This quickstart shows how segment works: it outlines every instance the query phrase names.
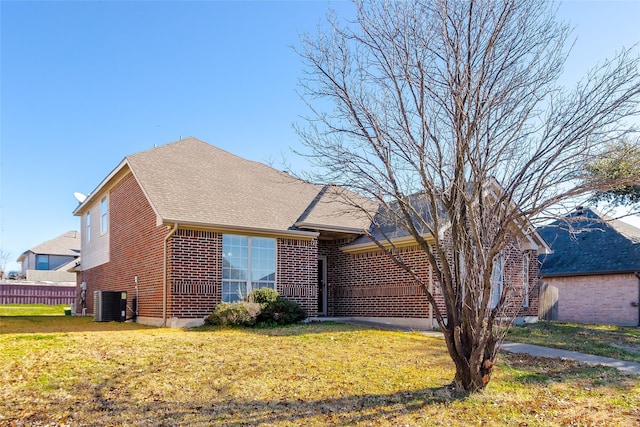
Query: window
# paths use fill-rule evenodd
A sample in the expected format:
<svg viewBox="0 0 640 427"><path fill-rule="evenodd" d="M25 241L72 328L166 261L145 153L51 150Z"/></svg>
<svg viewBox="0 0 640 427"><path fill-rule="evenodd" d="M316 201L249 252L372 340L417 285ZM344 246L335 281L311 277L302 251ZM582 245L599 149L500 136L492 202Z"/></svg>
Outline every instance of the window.
<svg viewBox="0 0 640 427"><path fill-rule="evenodd" d="M276 240L272 238L254 237L235 235L223 235L222 302L230 302L242 300L254 289L265 287L275 289L276 277Z"/></svg>
<svg viewBox="0 0 640 427"><path fill-rule="evenodd" d="M523 255L523 269L522 273L523 279L523 289L524 293L522 306L525 308L529 307L529 273L530 255L531 254L527 253Z"/></svg>
<svg viewBox="0 0 640 427"><path fill-rule="evenodd" d="M90 212L87 212L86 217L86 240L87 242L90 241L91 237L91 221Z"/></svg>
<svg viewBox="0 0 640 427"><path fill-rule="evenodd" d="M49 256L47 255L42 255L38 254L37 256L36 254L36 270L49 270Z"/></svg>
<svg viewBox="0 0 640 427"><path fill-rule="evenodd" d="M490 307L495 308L498 304L502 293L503 283L503 261L502 256L498 256L494 261L494 263L491 281L491 290Z"/></svg>
<svg viewBox="0 0 640 427"><path fill-rule="evenodd" d="M104 197L101 201L100 205L101 217L101 234L105 234L108 230L108 208L107 197Z"/></svg>

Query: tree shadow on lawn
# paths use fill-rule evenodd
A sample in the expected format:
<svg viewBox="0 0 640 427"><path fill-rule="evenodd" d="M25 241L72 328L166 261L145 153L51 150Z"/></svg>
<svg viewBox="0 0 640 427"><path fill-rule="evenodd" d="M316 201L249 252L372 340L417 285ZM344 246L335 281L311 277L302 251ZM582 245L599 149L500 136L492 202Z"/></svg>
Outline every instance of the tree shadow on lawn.
<svg viewBox="0 0 640 427"><path fill-rule="evenodd" d="M235 426L260 425L278 423L293 425L350 425L378 420L392 420L396 417L418 410L425 406L456 401L465 399L465 394L456 393L448 386L411 391L403 391L390 394L348 396L326 399L234 400L225 400L210 402L190 402L155 400L152 395L147 401L132 402L126 393L114 393L113 383L109 381L95 387L91 401L86 403L82 410L83 418L90 419L97 425L152 425Z"/></svg>
<svg viewBox="0 0 640 427"><path fill-rule="evenodd" d="M413 416L419 421L423 408L428 415L434 413L427 407L445 405L467 399L467 394L457 393L449 386L434 387L388 394L374 394L354 395L320 399L306 398L267 400L235 399L224 389L220 390L220 399L213 401L183 401L178 397L170 402L160 393L153 393L144 400L134 400L128 390L120 387L116 378L110 378L97 385L85 385L83 396L55 402L58 415L37 410L19 421L34 423L46 423L54 419L59 422L61 412L67 414L67 421L71 424L103 426L110 425L165 426L181 425L198 426L228 426L232 427L279 424L284 425L369 425L373 423L393 424L398 417ZM614 382L620 379L618 374L603 368L587 367L570 362L565 368L562 362L555 370L555 382L571 382L577 378L598 377L605 373ZM619 387L634 387L634 382L627 378L628 381L620 381ZM531 382L517 377L502 381ZM532 369L543 372L547 367L539 366ZM593 386L607 387L611 384L597 384Z"/></svg>

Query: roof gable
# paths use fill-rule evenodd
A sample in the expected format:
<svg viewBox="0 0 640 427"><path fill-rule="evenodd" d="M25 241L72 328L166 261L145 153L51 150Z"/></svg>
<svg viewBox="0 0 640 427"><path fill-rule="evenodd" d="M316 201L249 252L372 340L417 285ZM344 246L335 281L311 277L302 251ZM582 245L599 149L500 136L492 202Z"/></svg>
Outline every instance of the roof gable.
<svg viewBox="0 0 640 427"><path fill-rule="evenodd" d="M542 265L540 271L541 276L582 275L591 274L640 271L640 229L634 227L621 221L609 219L590 209L585 209L581 212L575 212L560 220L537 230L553 249L553 253L540 257Z"/></svg>
<svg viewBox="0 0 640 427"><path fill-rule="evenodd" d="M321 187L298 179L260 163L241 158L195 138L188 138L129 156L125 160L162 222L173 222L245 228L256 228L274 230L288 230L317 195Z"/></svg>
<svg viewBox="0 0 640 427"><path fill-rule="evenodd" d="M127 156L74 211L74 215L83 215L115 182L132 173L157 216L158 223L210 228L235 232L247 232L275 234L317 235L318 231L332 231L340 233L359 233L369 225L368 216L348 209L341 199L364 198L343 188L313 184L258 162L247 160L195 138L189 137L178 141Z"/></svg>

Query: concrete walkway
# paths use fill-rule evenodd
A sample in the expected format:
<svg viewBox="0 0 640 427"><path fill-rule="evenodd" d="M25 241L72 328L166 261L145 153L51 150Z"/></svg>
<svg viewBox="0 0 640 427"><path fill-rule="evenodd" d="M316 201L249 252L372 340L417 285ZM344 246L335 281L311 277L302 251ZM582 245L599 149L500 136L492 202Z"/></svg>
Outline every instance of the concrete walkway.
<svg viewBox="0 0 640 427"><path fill-rule="evenodd" d="M622 372L630 374L640 374L640 363L619 360L617 359L586 354L573 351L564 350L534 345L517 343L505 341L502 345L502 350L514 353L525 353L536 357L557 358L573 360L590 365L602 365L616 368ZM409 331L414 331L442 338L442 333L430 330L420 326L407 324L399 324L391 322L386 322L382 319L370 320L366 320L355 318L325 318L328 320L383 329Z"/></svg>
<svg viewBox="0 0 640 427"><path fill-rule="evenodd" d="M510 342L505 341L502 345L502 350L508 351L514 353L526 353L533 356L553 358L558 358L574 360L589 365L602 365L616 368L623 372L631 374L640 374L640 363L625 361L617 359L587 354L572 351L557 349L534 345Z"/></svg>

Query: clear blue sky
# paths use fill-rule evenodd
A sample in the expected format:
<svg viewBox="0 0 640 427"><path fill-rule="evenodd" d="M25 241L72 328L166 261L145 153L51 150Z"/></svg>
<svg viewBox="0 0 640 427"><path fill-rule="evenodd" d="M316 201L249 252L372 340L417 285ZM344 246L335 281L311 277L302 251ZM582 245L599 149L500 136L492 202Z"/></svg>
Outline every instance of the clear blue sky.
<svg viewBox="0 0 640 427"><path fill-rule="evenodd" d="M191 135L246 158L278 165L283 155L296 165L297 161L289 149L300 145L292 126L307 110L296 94L297 79L302 75L302 63L290 46L297 45L300 32L313 32L328 8L328 1L234 2L200 1L67 1L0 1L1 35L0 58L0 249L10 253L13 261L27 249L68 230L79 229L79 219L71 214L77 204L72 192L89 193L127 155ZM566 71L566 82L573 83L600 60L611 56L623 46L628 47L640 41L640 0L619 2L571 1L562 4L559 16L575 25L576 44ZM333 1L333 6L346 15L352 10L349 4ZM18 269L20 264L11 261L7 270Z"/></svg>

